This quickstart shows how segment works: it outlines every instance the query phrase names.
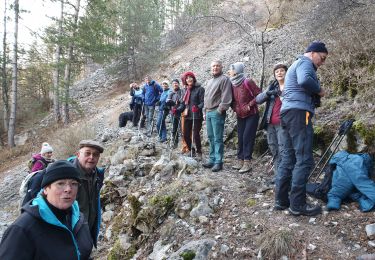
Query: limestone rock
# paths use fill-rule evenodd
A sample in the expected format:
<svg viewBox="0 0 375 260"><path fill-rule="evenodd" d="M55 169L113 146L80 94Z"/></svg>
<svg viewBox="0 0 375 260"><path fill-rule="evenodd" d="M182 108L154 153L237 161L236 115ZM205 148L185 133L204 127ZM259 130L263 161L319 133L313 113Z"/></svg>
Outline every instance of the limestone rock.
<svg viewBox="0 0 375 260"><path fill-rule="evenodd" d="M180 260L182 259L181 255L185 253L191 252L195 255L194 260L204 260L208 259L208 254L213 246L216 244L215 240L209 239L201 239L203 240L191 241L184 245L177 251L167 258L169 260Z"/></svg>

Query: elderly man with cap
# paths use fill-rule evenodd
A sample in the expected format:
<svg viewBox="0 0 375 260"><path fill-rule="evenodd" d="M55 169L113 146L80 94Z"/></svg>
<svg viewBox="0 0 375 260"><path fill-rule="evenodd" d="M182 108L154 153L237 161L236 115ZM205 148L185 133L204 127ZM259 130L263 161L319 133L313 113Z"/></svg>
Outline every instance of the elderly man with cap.
<svg viewBox="0 0 375 260"><path fill-rule="evenodd" d="M91 140L82 140L79 144L79 150L76 158L72 160L73 165L79 170L80 175L81 185L77 196L77 200L79 204L80 210L84 215L88 222L91 234L95 245L96 245L101 220L100 197L100 190L103 184L104 176L104 170L97 167L100 155L104 150L103 146L99 142Z"/></svg>
<svg viewBox="0 0 375 260"><path fill-rule="evenodd" d="M70 163L64 160L50 164L47 168L41 183L42 189L36 198L32 200L22 208L22 213L10 227L4 233L0 246L0 259L52 259L56 260L61 259L89 259L93 244L92 238L87 224L82 213L79 212L79 208L76 198L80 183L80 174L76 168Z"/></svg>
<svg viewBox="0 0 375 260"><path fill-rule="evenodd" d="M289 212L296 216L300 215L313 216L321 213L321 207L318 205L311 205L306 202L306 187L307 179L313 167L314 162L313 158L312 149L313 128L311 120L315 110L317 100L324 96L324 92L317 77L316 71L326 60L328 53L327 49L324 43L320 42L313 42L308 47L303 55L299 57L290 67L286 73L283 100L280 113L281 119L281 161L277 170L275 200L275 210L283 210L289 207Z"/></svg>

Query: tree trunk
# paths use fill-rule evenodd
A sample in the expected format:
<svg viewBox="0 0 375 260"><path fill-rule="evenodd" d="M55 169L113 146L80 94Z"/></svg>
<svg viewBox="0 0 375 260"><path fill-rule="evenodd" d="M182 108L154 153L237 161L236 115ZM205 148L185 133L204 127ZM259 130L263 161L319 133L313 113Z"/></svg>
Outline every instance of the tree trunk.
<svg viewBox="0 0 375 260"><path fill-rule="evenodd" d="M15 133L16 116L17 100L17 74L18 70L17 66L17 62L18 40L18 26L19 4L19 0L15 0L14 3L15 16L14 21L15 28L14 29L14 40L13 59L12 64L13 68L12 73L12 94L11 111L9 120L8 137L8 146L10 147L14 147L15 145L14 137Z"/></svg>
<svg viewBox="0 0 375 260"><path fill-rule="evenodd" d="M55 68L53 74L53 95L54 107L55 121L60 123L61 119L60 106L59 83L59 77L60 57L61 47L60 42L63 32L62 24L63 22L63 16L64 2L65 1L61 0L61 10L59 23L58 36L58 40L56 44L55 57L54 56L55 62Z"/></svg>
<svg viewBox="0 0 375 260"><path fill-rule="evenodd" d="M6 56L7 50L7 45L6 38L7 34L6 25L7 20L6 16L7 2L8 1L4 0L4 27L3 42L3 46L2 67L2 90L3 110L3 128L5 132L8 131L8 125L9 105L9 97L7 79L6 65L7 63L7 54Z"/></svg>
<svg viewBox="0 0 375 260"><path fill-rule="evenodd" d="M73 61L73 57L74 41L75 39L78 22L78 18L80 6L80 0L76 0L74 19L74 27L71 42L70 40L68 52L67 62L65 66L64 85L65 89L64 106L64 123L65 125L69 124L70 120L69 113L70 88L71 76L71 65Z"/></svg>

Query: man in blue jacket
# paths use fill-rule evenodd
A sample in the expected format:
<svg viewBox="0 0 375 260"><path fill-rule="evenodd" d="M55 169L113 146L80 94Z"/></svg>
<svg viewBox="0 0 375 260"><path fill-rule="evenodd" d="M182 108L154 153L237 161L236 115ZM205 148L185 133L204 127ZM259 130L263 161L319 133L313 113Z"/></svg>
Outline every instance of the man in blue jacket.
<svg viewBox="0 0 375 260"><path fill-rule="evenodd" d="M289 212L293 215L297 216L301 215L312 216L322 213L320 205L309 205L306 201L306 187L307 179L313 167L314 163L312 149L313 128L311 120L315 109L324 93L317 76L316 71L326 60L328 53L327 49L324 43L320 42L314 42L309 45L304 54L299 57L291 66L288 70L285 79L284 97L281 109L281 124L282 128L281 133L281 161L277 173L276 182L275 205L275 210L283 210L289 207Z"/></svg>
<svg viewBox="0 0 375 260"><path fill-rule="evenodd" d="M151 76L147 75L145 78L145 83L143 87L144 97L144 113L146 117L147 125L147 136L151 136L152 127L155 108L156 103L160 100L161 92L162 94L163 90L159 84L154 80L152 80Z"/></svg>

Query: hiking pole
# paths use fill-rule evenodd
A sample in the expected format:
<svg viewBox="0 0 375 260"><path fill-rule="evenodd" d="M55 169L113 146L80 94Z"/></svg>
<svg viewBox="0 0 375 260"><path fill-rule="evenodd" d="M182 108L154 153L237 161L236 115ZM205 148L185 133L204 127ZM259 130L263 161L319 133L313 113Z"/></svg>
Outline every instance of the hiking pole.
<svg viewBox="0 0 375 260"><path fill-rule="evenodd" d="M324 169L334 154L336 150L344 138L345 136L351 128L354 121L354 119L351 119L344 121L341 125L337 134L335 135L339 137L337 142L334 148L329 156L321 168L314 180L316 182L319 178ZM318 163L314 168L310 175L309 174L308 181L315 171L318 167L325 155L330 149L332 145L331 145L330 145L327 149L326 151L319 162ZM333 141L330 143L332 144L337 138L335 137Z"/></svg>
<svg viewBox="0 0 375 260"><path fill-rule="evenodd" d="M138 124L138 135L136 136L140 137L140 128L143 115L144 111L144 103L143 101L142 106L141 112Z"/></svg>

